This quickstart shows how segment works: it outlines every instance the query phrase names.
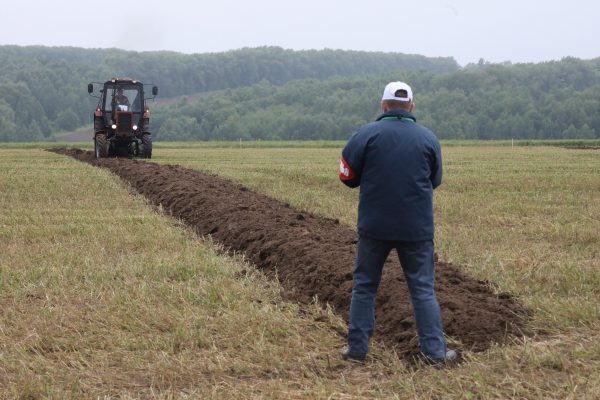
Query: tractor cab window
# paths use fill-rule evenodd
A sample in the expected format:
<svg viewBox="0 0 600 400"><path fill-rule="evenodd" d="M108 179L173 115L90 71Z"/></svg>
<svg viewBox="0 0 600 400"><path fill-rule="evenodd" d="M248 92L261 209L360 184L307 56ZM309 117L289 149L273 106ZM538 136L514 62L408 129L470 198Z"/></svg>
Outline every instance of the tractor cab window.
<svg viewBox="0 0 600 400"><path fill-rule="evenodd" d="M136 87L120 86L116 87L106 87L106 95L104 109L107 112L111 112L113 107L113 102L115 107L115 111L141 112L141 98L139 89Z"/></svg>

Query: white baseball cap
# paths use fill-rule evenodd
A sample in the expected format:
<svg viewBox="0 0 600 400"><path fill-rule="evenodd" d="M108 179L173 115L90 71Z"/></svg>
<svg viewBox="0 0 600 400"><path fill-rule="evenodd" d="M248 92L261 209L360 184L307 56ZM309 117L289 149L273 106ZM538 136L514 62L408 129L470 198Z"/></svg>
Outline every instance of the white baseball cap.
<svg viewBox="0 0 600 400"><path fill-rule="evenodd" d="M410 102L413 100L413 96L411 87L407 84L403 82L398 81L396 82L391 82L387 84L383 92L382 100L393 100L405 102ZM405 93L399 92L397 91L404 91L406 94L406 96L401 96Z"/></svg>

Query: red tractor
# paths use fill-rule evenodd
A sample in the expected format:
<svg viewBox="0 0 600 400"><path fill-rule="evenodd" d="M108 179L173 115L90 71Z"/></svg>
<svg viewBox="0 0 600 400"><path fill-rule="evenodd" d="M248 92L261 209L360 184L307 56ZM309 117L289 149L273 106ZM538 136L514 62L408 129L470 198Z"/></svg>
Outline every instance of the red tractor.
<svg viewBox="0 0 600 400"><path fill-rule="evenodd" d="M94 113L94 149L96 158L116 156L152 158L152 136L149 130L149 123L150 111L146 104L146 100L153 100L158 93L158 87L152 86L152 97L146 98L144 92L145 85L138 81L128 78L114 78L103 83L93 82L88 84L88 93L99 100L98 104ZM94 95L94 85L103 85L99 95Z"/></svg>

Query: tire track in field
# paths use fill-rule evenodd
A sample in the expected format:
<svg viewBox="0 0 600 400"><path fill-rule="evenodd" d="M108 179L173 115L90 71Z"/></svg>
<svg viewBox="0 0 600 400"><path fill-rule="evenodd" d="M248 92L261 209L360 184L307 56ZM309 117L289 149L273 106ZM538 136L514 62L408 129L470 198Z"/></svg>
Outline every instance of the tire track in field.
<svg viewBox="0 0 600 400"><path fill-rule="evenodd" d="M211 235L213 239L232 251L243 252L248 259L268 276L279 279L287 299L305 304L310 303L316 295L320 301L328 303L347 320L352 288L352 275L357 237L356 232L334 220L299 211L289 205L249 190L241 185L222 178L174 165L164 165L128 159L95 159L93 153L80 150L63 149L55 151L96 166L109 169L150 201L186 223L202 235ZM442 312L446 334L462 343L463 348L475 351L483 351L495 343L502 344L524 335L524 325L531 313L508 294L497 295L491 292L489 283L471 278L454 265L437 261L436 288ZM397 257L391 255L386 262L376 304L377 324L375 338L405 356L411 356L419 351L409 294Z"/></svg>

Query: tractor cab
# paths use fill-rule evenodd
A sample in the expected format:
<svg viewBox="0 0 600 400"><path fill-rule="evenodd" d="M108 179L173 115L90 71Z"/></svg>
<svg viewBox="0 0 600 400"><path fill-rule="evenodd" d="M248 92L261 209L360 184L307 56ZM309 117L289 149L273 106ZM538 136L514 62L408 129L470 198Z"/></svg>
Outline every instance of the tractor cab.
<svg viewBox="0 0 600 400"><path fill-rule="evenodd" d="M106 126L110 126L114 131L115 135L120 137L135 136L136 132L142 127L143 108L143 86L140 82L132 81L119 81L113 80L105 83L102 93L102 113Z"/></svg>
<svg viewBox="0 0 600 400"><path fill-rule="evenodd" d="M115 111L120 111L131 112L139 114L143 111L143 86L139 83L118 83L108 82L104 84L103 93L103 109L109 117Z"/></svg>

